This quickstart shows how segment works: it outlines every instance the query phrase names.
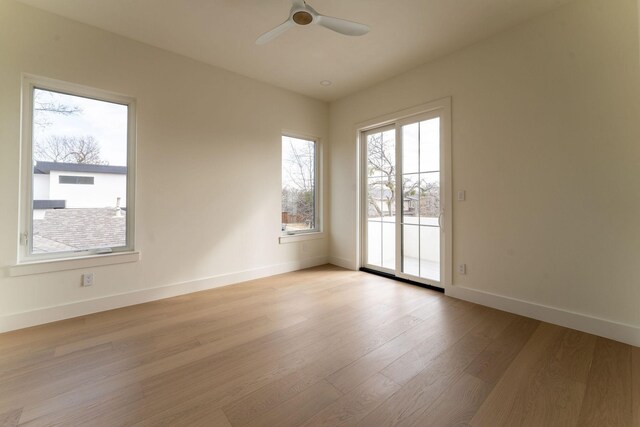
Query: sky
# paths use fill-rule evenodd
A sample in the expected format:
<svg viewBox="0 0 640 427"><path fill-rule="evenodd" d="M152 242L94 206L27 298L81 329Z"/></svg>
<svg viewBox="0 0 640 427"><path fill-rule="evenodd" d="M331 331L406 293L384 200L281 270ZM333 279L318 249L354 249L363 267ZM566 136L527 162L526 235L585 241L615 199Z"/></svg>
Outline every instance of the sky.
<svg viewBox="0 0 640 427"><path fill-rule="evenodd" d="M71 115L65 115L53 113L42 113L46 119L46 126L34 125L34 141L40 138L46 138L52 135L67 136L93 136L100 146L102 159L110 165L117 166L127 166L127 106L119 104L42 90L36 89L37 98L43 102L52 102L73 107L79 107L81 111Z"/></svg>

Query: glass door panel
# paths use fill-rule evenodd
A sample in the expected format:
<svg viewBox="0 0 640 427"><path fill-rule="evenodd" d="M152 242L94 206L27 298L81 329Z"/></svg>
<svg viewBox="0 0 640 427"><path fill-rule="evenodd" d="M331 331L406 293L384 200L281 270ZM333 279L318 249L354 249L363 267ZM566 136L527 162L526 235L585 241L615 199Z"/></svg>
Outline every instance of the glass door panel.
<svg viewBox="0 0 640 427"><path fill-rule="evenodd" d="M395 270L396 260L396 249L395 245L396 237L396 224L391 222L382 222L382 265L383 267L391 270Z"/></svg>
<svg viewBox="0 0 640 427"><path fill-rule="evenodd" d="M394 126L371 131L365 134L367 151L365 168L367 175L366 204L367 216L367 224L365 240L366 262L368 266L395 271L396 257L396 203L395 199L396 187L396 153L395 130Z"/></svg>
<svg viewBox="0 0 640 427"><path fill-rule="evenodd" d="M420 269L419 266L420 242L420 229L419 225L403 224L402 227L402 272L414 276L419 276Z"/></svg>
<svg viewBox="0 0 640 427"><path fill-rule="evenodd" d="M367 264L374 266L382 266L382 233L381 231L382 223L378 221L373 221L369 220L367 228Z"/></svg>
<svg viewBox="0 0 640 427"><path fill-rule="evenodd" d="M401 273L437 282L440 282L440 216L441 212L440 201L441 190L440 181L440 150L439 117L427 120L411 123L401 126L402 138L401 149L403 162L401 169L402 193L403 197L401 222L402 226L402 252Z"/></svg>
<svg viewBox="0 0 640 427"><path fill-rule="evenodd" d="M439 171L440 169L440 119L438 117L420 122L420 172Z"/></svg>

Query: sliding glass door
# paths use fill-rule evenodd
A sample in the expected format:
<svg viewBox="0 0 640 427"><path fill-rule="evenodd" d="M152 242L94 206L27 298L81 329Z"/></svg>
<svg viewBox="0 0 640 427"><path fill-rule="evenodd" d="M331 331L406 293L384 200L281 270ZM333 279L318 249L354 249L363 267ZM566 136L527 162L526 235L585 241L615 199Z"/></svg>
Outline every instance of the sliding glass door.
<svg viewBox="0 0 640 427"><path fill-rule="evenodd" d="M419 277L435 283L440 283L440 248L441 232L440 221L441 217L440 202L441 195L439 117L400 125L402 161L399 170L403 198L400 220L402 245L401 250L401 272L408 276Z"/></svg>
<svg viewBox="0 0 640 427"><path fill-rule="evenodd" d="M370 267L389 273L395 272L396 264L396 150L395 127L384 127L365 133L365 139L367 156L366 175L366 214L367 218L366 233L367 247L365 263Z"/></svg>
<svg viewBox="0 0 640 427"><path fill-rule="evenodd" d="M399 120L387 125L367 130L362 133L363 174L362 179L362 265L366 268L434 286L441 286L444 269L443 250L447 240L447 229L444 225L445 216L444 167L446 140L443 136L443 111L437 110L431 113Z"/></svg>

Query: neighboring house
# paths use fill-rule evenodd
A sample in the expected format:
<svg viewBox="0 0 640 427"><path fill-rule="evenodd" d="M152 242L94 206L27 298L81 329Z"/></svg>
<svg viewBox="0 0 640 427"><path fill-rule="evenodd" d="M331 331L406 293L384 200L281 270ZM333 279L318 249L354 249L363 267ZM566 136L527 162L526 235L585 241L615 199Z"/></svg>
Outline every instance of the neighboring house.
<svg viewBox="0 0 640 427"><path fill-rule="evenodd" d="M61 208L95 208L116 207L120 198L119 207L126 207L126 180L127 166L118 166L49 162L37 161L34 167L33 186L34 209Z"/></svg>
<svg viewBox="0 0 640 427"><path fill-rule="evenodd" d="M126 242L126 190L127 168L123 166L115 166L37 161L34 168L33 183L33 253L69 251L124 246Z"/></svg>

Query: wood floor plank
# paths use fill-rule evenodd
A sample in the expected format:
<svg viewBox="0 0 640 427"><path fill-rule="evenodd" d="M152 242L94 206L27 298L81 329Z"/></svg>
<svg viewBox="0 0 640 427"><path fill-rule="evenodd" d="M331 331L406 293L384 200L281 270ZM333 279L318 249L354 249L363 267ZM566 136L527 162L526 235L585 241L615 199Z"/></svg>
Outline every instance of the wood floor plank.
<svg viewBox="0 0 640 427"><path fill-rule="evenodd" d="M34 345L48 345L52 342L61 345L90 338L94 338L106 333L134 331L137 326L145 325L170 318L178 319L182 316L188 316L195 311L210 310L222 307L228 308L230 304L238 303L244 299L251 298L256 299L265 297L264 292L274 293L268 289L255 289L252 294L247 291L243 294L236 290L229 292L224 288L219 288L216 296L213 300L206 292L201 292L191 295L198 295L197 299L190 298L185 300L186 295L118 309L63 321L72 323L65 328L57 328L49 333L34 334L34 338L27 345L21 344L17 350L30 351ZM192 301L188 304L189 310L184 310L185 301ZM102 316L112 320L101 321ZM42 325L34 328L44 328L50 325ZM71 325L77 326L72 330Z"/></svg>
<svg viewBox="0 0 640 427"><path fill-rule="evenodd" d="M328 406L341 397L341 393L328 383L325 380L316 384L312 387L298 394L257 419L252 420L248 425L258 427L264 426L265 427L277 426L282 427L290 427L299 426L314 415Z"/></svg>
<svg viewBox="0 0 640 427"><path fill-rule="evenodd" d="M417 326L398 336L384 345L360 358L352 363L329 376L327 380L344 394L361 384L369 378L385 368L397 359L410 351L422 342L431 337L440 331L436 328L431 327L431 324L442 322L444 316L440 316L442 306L429 306L431 313L431 317L424 317L425 323ZM459 317L463 314L463 310L456 312ZM450 320L455 319L455 316L451 316ZM447 313L451 315L451 311Z"/></svg>
<svg viewBox="0 0 640 427"><path fill-rule="evenodd" d="M210 330L212 334L217 330L234 324L251 321L261 317L266 317L270 313L264 309L253 309L240 315L236 312L230 311L231 307L235 311L246 305L248 299L244 299L241 304L233 304L221 311L212 312L211 307L207 307L208 319L205 325L199 322L203 315L202 311L192 309L179 315L167 317L163 316L157 320L125 328L124 330L118 330L70 342L56 347L55 355L59 356L86 348L90 348L102 344L123 339L142 336L146 333L158 331L169 332L177 332L184 334L205 333ZM300 299L294 298L299 305Z"/></svg>
<svg viewBox="0 0 640 427"><path fill-rule="evenodd" d="M232 372L233 367L250 365L252 360L262 362L281 358L283 355L311 345L319 346L318 336L308 329L296 325L249 341L237 347L226 348L217 342L195 348L146 364L132 364L129 370L127 367L132 361L125 360L112 371L105 367L107 376L95 381L81 381L81 385L67 390L63 388L59 393L55 393L56 384L42 384L42 396L50 396L26 407L22 417L40 416L40 414L65 408L65 402L73 402L80 405L95 400L100 400L102 396L116 392L120 389L161 375L167 375L177 381L172 386L180 387L179 381L198 390L199 373L197 369L190 373L193 364L212 365L222 372ZM78 380L87 379L82 376ZM280 348L283 352L278 352Z"/></svg>
<svg viewBox="0 0 640 427"><path fill-rule="evenodd" d="M206 360L178 369L154 379L155 386L145 385L146 404L136 411L137 416L145 418L153 415L153 419L161 419L208 401L210 405L222 406L251 392L289 373L298 372L302 373L301 384L309 385L343 366L373 347L408 328L419 319L411 320L409 316L405 316L372 333L353 326L352 331L342 330L336 335L335 348L323 349L324 342L318 342L317 338L310 339L313 345L283 357L277 353L269 352L267 360L259 354L250 354L245 362L229 356L221 359L227 361L221 366L216 366L215 360ZM315 359L322 358L325 351L332 355L332 359L326 360L328 364L314 365L311 372L322 365L327 369L318 377L313 377L310 372L300 367L311 364ZM339 359L339 354L355 350L357 352L345 359ZM282 350L293 351L295 347L283 345ZM121 412L125 413L130 410L124 407ZM182 390L177 396L175 390ZM302 385L291 388L296 390ZM356 340L355 332L360 338ZM298 339L296 345L302 340Z"/></svg>
<svg viewBox="0 0 640 427"><path fill-rule="evenodd" d="M519 317L512 322L504 331L501 335L491 342L487 348L467 367L466 372L478 378L492 388L502 376L504 372L512 361L519 353L541 322L535 320Z"/></svg>
<svg viewBox="0 0 640 427"><path fill-rule="evenodd" d="M505 425L504 420L509 414L514 404L515 398L515 392L519 387L533 372L552 346L559 342L563 333L563 329L546 323L541 323L527 343L507 370L486 400L472 419L470 425L488 426L495 421L495 425Z"/></svg>
<svg viewBox="0 0 640 427"><path fill-rule="evenodd" d="M588 378L588 382L578 422L579 426L632 426L632 419L631 346L603 338L597 338L594 354L594 358Z"/></svg>
<svg viewBox="0 0 640 427"><path fill-rule="evenodd" d="M471 425L492 425L499 426L526 425L564 426L573 424L579 415L595 344L595 336L542 323L536 331L519 356L515 360L472 420Z"/></svg>
<svg viewBox="0 0 640 427"><path fill-rule="evenodd" d="M347 394L342 396L336 401L318 413L302 425L307 427L316 426L347 426L354 425L371 412L386 399L402 387L381 374L376 374L364 383Z"/></svg>
<svg viewBox="0 0 640 427"><path fill-rule="evenodd" d="M523 426L640 425L640 349L448 297L443 294L377 276L332 266L318 267L40 326L0 335L0 425L108 425L320 425L438 425Z"/></svg>
<svg viewBox="0 0 640 427"><path fill-rule="evenodd" d="M409 352L397 359L381 371L385 375L397 383L401 384L405 384L429 365L433 359L453 345L479 322L484 317L488 316L487 311L473 307L464 311L461 317L457 318L453 321L444 320L442 324L447 326L438 329L438 333L429 337ZM455 317L455 311L451 314Z"/></svg>
<svg viewBox="0 0 640 427"><path fill-rule="evenodd" d="M0 414L0 426L7 427L12 427L17 426L22 412L22 408L13 410Z"/></svg>
<svg viewBox="0 0 640 427"><path fill-rule="evenodd" d="M466 426L486 397L490 389L490 386L476 377L463 372L451 386L444 391L431 405L425 405L425 409L420 414L416 416L413 425L426 427L429 426L437 427L444 426Z"/></svg>
<svg viewBox="0 0 640 427"><path fill-rule="evenodd" d="M126 387L120 388L115 393L95 393L100 397L89 401L83 399L78 401L77 397L66 395L67 399L59 402L62 406L54 410L44 411L37 413L23 411L19 426L40 427L59 425L57 426L76 425L80 426L89 425L131 425L136 418L136 411L130 411L118 414L117 409L127 405L133 406L140 405L143 401L143 393L139 384L135 383Z"/></svg>
<svg viewBox="0 0 640 427"><path fill-rule="evenodd" d="M426 406L431 404L462 375L463 371L468 365L490 342L488 338L472 334L467 334L447 350L431 361L426 368L408 382L397 392L383 403L374 411L362 420L359 425L366 426L384 426L411 425L416 422Z"/></svg>
<svg viewBox="0 0 640 427"><path fill-rule="evenodd" d="M467 425L480 406L484 401L498 380L538 326L539 322L531 319L517 317L475 358L465 370L463 375L430 406L426 406L424 411L417 419L416 425L427 426L460 425Z"/></svg>
<svg viewBox="0 0 640 427"><path fill-rule="evenodd" d="M326 377L400 334L422 323L419 319L406 315L394 322L382 326L373 333L362 334L359 330L351 331L345 330L335 336L336 340L330 346L326 347L320 352L316 352L308 364L252 393L224 408L225 412L233 424L243 424L267 411L272 407L277 405L299 392L322 380Z"/></svg>
<svg viewBox="0 0 640 427"><path fill-rule="evenodd" d="M160 427L164 426L171 427L185 427L200 426L223 427L232 427L222 410L205 403L200 405L190 407L185 410L159 420L155 418L144 420L133 425L137 427Z"/></svg>

